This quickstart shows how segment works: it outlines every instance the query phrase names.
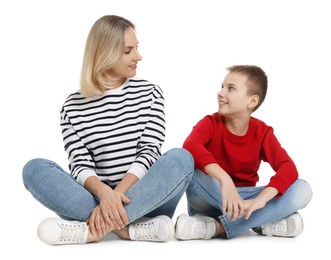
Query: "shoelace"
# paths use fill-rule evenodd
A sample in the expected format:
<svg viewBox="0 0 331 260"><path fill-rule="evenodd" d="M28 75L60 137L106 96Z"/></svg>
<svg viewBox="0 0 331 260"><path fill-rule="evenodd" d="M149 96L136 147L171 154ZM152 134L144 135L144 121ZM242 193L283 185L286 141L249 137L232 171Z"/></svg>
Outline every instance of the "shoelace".
<svg viewBox="0 0 331 260"><path fill-rule="evenodd" d="M280 220L282 221L279 221L272 223L270 228L272 233L277 234L279 234L287 231L286 230L287 227L284 220Z"/></svg>
<svg viewBox="0 0 331 260"><path fill-rule="evenodd" d="M201 238L199 237L205 237L207 232L207 228L206 223L202 222L204 223L196 223L193 230L193 236Z"/></svg>
<svg viewBox="0 0 331 260"><path fill-rule="evenodd" d="M86 230L86 226L84 225L76 224L78 225L72 224L61 224L62 231L60 239L60 241L71 242L75 242L79 243L83 242L83 239L84 233Z"/></svg>
<svg viewBox="0 0 331 260"><path fill-rule="evenodd" d="M158 240L158 238L156 235L156 229L153 221L148 223L136 223L135 226L135 232L136 240Z"/></svg>

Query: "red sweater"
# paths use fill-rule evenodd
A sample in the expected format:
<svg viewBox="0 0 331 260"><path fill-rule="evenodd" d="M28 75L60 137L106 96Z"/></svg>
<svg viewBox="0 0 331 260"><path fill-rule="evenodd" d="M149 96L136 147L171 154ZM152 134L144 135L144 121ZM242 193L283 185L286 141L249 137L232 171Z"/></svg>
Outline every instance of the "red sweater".
<svg viewBox="0 0 331 260"><path fill-rule="evenodd" d="M195 162L195 167L204 172L204 167L211 163L216 163L229 174L237 187L244 186L255 186L259 179L258 171L262 160L270 164L275 173L271 178L267 186L275 187L281 196L286 190L298 177L298 173L294 162L280 144L273 132L273 128L267 125L263 122L251 116L248 132L243 136L237 136L230 132L225 125L221 116L217 113L205 117L194 126L192 131L185 141L183 147L193 155Z"/></svg>

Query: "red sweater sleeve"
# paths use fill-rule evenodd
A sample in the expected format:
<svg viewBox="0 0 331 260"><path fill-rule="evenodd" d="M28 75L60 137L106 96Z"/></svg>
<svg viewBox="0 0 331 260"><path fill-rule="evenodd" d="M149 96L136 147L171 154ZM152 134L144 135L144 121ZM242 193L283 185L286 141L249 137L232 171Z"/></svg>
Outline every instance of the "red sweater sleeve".
<svg viewBox="0 0 331 260"><path fill-rule="evenodd" d="M195 167L204 172L204 168L207 164L214 163L218 163L211 152L205 148L209 142L210 142L213 136L214 127L213 126L213 121L211 116L206 116L197 123L193 128L190 134L186 139L183 144L183 148L189 151L192 155L195 163Z"/></svg>
<svg viewBox="0 0 331 260"><path fill-rule="evenodd" d="M267 186L274 187L279 191L280 195L284 194L287 189L298 177L298 172L296 167L293 161L290 157L286 151L281 145L274 134L273 129L269 128L262 143L262 160L268 162L275 172L275 175L272 176Z"/></svg>

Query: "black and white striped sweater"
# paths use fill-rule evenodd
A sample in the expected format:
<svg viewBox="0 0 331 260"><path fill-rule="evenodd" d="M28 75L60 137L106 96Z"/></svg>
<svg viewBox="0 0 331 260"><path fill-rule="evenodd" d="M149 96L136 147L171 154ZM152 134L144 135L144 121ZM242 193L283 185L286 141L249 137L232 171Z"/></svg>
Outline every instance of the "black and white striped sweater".
<svg viewBox="0 0 331 260"><path fill-rule="evenodd" d="M111 90L107 90L102 96L84 97L78 92L71 94L66 100L61 111L61 123L64 146L68 155L70 172L82 186L89 176L94 176L114 187L124 176L128 171L140 178L144 175L161 154L161 149L165 136L165 121L163 92L160 87L147 81L136 78L129 78L121 87Z"/></svg>

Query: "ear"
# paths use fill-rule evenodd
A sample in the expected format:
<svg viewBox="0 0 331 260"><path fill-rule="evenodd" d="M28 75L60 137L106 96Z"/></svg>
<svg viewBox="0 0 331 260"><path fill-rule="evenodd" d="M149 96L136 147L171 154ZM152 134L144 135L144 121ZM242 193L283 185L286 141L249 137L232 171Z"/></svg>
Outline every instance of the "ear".
<svg viewBox="0 0 331 260"><path fill-rule="evenodd" d="M249 102L248 107L252 109L253 109L258 105L259 101L259 96L257 95L253 95L252 97L251 95Z"/></svg>

